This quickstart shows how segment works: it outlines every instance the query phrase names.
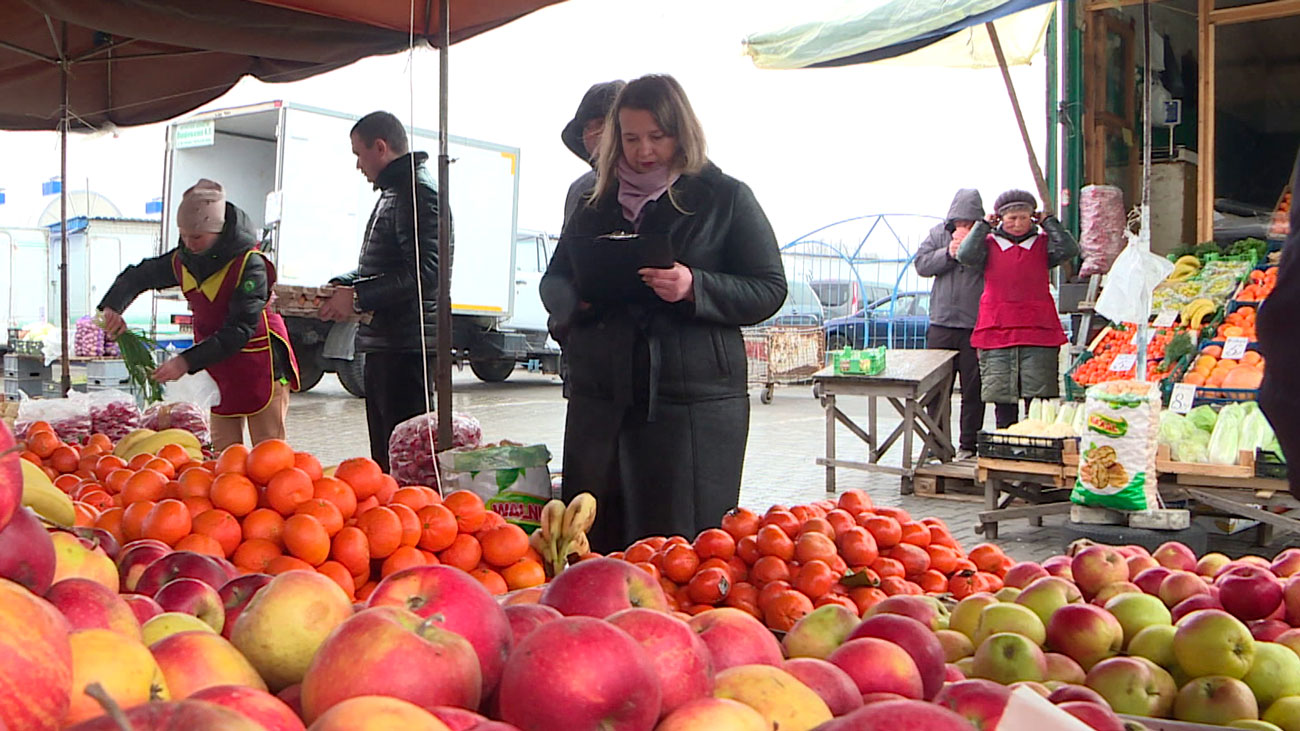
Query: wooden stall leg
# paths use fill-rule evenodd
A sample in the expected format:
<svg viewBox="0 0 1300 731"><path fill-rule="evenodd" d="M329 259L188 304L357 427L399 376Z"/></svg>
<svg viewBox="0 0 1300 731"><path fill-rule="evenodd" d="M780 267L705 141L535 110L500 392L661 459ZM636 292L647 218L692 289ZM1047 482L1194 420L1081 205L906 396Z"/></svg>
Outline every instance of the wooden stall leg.
<svg viewBox="0 0 1300 731"><path fill-rule="evenodd" d="M909 397L905 404L903 440L901 462L901 466L904 472L900 487L900 494L909 495L913 493L913 437L915 426L915 415L917 403L915 398Z"/></svg>
<svg viewBox="0 0 1300 731"><path fill-rule="evenodd" d="M985 484L985 500L986 510L992 511L999 509L999 498L1001 490L1001 480L990 474ZM996 540L998 536L998 523L995 521L982 524L984 537L988 540Z"/></svg>
<svg viewBox="0 0 1300 731"><path fill-rule="evenodd" d="M832 461L836 458L836 399L834 393L826 393L822 399L824 405L826 422L826 459ZM829 495L836 493L836 479L835 468L833 464L827 464L825 480L826 491Z"/></svg>

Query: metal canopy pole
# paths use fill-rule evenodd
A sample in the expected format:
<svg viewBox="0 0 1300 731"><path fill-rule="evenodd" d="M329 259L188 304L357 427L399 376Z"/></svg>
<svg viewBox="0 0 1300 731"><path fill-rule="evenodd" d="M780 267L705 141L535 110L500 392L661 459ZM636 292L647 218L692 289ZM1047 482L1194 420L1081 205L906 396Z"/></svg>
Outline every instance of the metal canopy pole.
<svg viewBox="0 0 1300 731"><path fill-rule="evenodd" d="M69 62L66 56L67 48L67 25L65 21L61 25L61 46L59 50L61 104L60 113L60 166L61 254L59 270L61 310L60 314L61 336L61 394L66 397L71 388L69 340L69 295L68 260L69 256L67 206L67 152L69 113L68 66Z"/></svg>
<svg viewBox="0 0 1300 731"><path fill-rule="evenodd" d="M449 0L439 0L439 92L439 145L438 168L439 223L438 244L438 287L436 311L437 330L436 381L438 436L438 444L441 449L448 449L452 447L451 322L451 217L449 199L448 66L450 38L449 25Z"/></svg>
<svg viewBox="0 0 1300 731"><path fill-rule="evenodd" d="M1053 212L1053 200L1034 150L1009 71L1008 65L993 22L986 22L985 26L989 35L992 47L996 56L1026 150L1032 172L1044 212Z"/></svg>

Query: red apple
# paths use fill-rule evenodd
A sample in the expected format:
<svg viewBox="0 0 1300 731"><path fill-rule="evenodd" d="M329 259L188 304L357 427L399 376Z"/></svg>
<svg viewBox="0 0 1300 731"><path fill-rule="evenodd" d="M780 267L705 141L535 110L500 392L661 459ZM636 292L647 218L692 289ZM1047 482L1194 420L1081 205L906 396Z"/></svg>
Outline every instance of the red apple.
<svg viewBox="0 0 1300 731"><path fill-rule="evenodd" d="M1008 688L992 681L979 679L974 679L946 685L935 698L933 702L939 705L950 709L970 722L977 731L993 731L997 727L1005 708L1011 692Z"/></svg>
<svg viewBox="0 0 1300 731"><path fill-rule="evenodd" d="M158 559L172 552L171 548L164 542L152 539L140 539L128 543L122 547L116 559L120 578L120 590L130 592L137 592L136 587L141 576L147 567Z"/></svg>
<svg viewBox="0 0 1300 731"><path fill-rule="evenodd" d="M1173 573L1171 570L1162 566L1158 566L1146 569L1134 576L1133 581L1144 593L1158 597L1160 587L1165 578Z"/></svg>
<svg viewBox="0 0 1300 731"><path fill-rule="evenodd" d="M1123 721L1105 704L1085 701L1069 701L1058 704L1058 708L1068 713L1081 721L1095 731L1124 731L1126 727Z"/></svg>
<svg viewBox="0 0 1300 731"><path fill-rule="evenodd" d="M567 616L581 615L603 618L621 610L638 607L663 611L668 611L667 600L659 583L647 573L634 565L617 559L594 558L569 567L554 578L546 587L539 600L541 604L552 606Z"/></svg>
<svg viewBox="0 0 1300 731"><path fill-rule="evenodd" d="M499 683L503 667L514 643L510 623L504 610L482 584L463 571L445 565L425 565L398 571L383 579L368 599L368 607L397 606L408 608L417 615L465 638L474 647L480 662L483 696L490 696Z"/></svg>
<svg viewBox="0 0 1300 731"><path fill-rule="evenodd" d="M894 643L906 651L913 661L921 678L923 686L923 698L932 699L942 686L946 675L945 664L946 656L941 643L930 628L910 618L896 615L880 615L865 619L849 636L849 640L864 638L878 638Z"/></svg>
<svg viewBox="0 0 1300 731"><path fill-rule="evenodd" d="M1158 567L1159 563L1149 555L1129 556L1126 561L1130 577L1135 577L1147 569Z"/></svg>
<svg viewBox="0 0 1300 731"><path fill-rule="evenodd" d="M1209 593L1209 588L1198 575L1191 571L1173 570L1161 583L1157 594L1167 607L1171 608L1192 596Z"/></svg>
<svg viewBox="0 0 1300 731"><path fill-rule="evenodd" d="M284 688L275 694L277 698L290 707L297 717L301 718L303 714L301 704L301 684L293 684Z"/></svg>
<svg viewBox="0 0 1300 731"><path fill-rule="evenodd" d="M153 597L165 612L178 612L193 615L212 627L216 633L221 633L225 623L225 608L220 596L215 588L201 580L190 578L177 578L162 586Z"/></svg>
<svg viewBox="0 0 1300 731"><path fill-rule="evenodd" d="M278 698L262 690L239 685L225 685L206 688L191 695L188 700L203 701L223 706L231 709L259 724L267 731L305 731L304 724L289 706Z"/></svg>
<svg viewBox="0 0 1300 731"><path fill-rule="evenodd" d="M1151 554L1161 566L1174 570L1180 570L1194 572L1197 564L1197 558L1192 550L1182 543L1171 541L1161 545Z"/></svg>
<svg viewBox="0 0 1300 731"><path fill-rule="evenodd" d="M149 565L141 575L134 588L133 592L153 596L166 584L176 579L183 578L197 579L215 590L229 580L225 570L212 556L188 551L175 551L159 558Z"/></svg>
<svg viewBox="0 0 1300 731"><path fill-rule="evenodd" d="M1273 619L1263 619L1248 622L1248 627L1250 628L1252 636L1258 641L1263 642L1273 642L1281 635L1286 632L1291 630L1291 626L1284 621Z"/></svg>
<svg viewBox="0 0 1300 731"><path fill-rule="evenodd" d="M427 709L448 727L449 731L469 731L473 729L480 729L482 724L490 721L485 717L472 711L461 708L446 706L441 706Z"/></svg>
<svg viewBox="0 0 1300 731"><path fill-rule="evenodd" d="M935 631L947 627L950 616L949 610L933 596L895 595L882 600L869 609L864 617L873 617L877 615L886 614L905 616L915 620Z"/></svg>
<svg viewBox="0 0 1300 731"><path fill-rule="evenodd" d="M1211 594L1199 594L1188 598L1171 609L1171 621L1176 624L1181 618L1194 611L1202 609L1223 609L1222 605L1216 597Z"/></svg>
<svg viewBox="0 0 1300 731"><path fill-rule="evenodd" d="M37 731L53 731L60 728L62 720L69 707L72 678L72 661L68 622L55 608L16 583L0 579L0 659L0 717L10 728Z"/></svg>
<svg viewBox="0 0 1300 731"><path fill-rule="evenodd" d="M121 597L133 611L138 622L141 626L151 618L163 612L162 608L150 597L137 594L122 594Z"/></svg>
<svg viewBox="0 0 1300 731"><path fill-rule="evenodd" d="M827 705L833 716L841 716L851 712L863 705L862 696L852 678L843 670L827 661L816 658L792 658L785 661L784 670L813 690Z"/></svg>
<svg viewBox="0 0 1300 731"><path fill-rule="evenodd" d="M1152 554L1143 546L1135 544L1130 544L1118 547L1117 549L1128 558L1140 556L1146 556L1148 557Z"/></svg>
<svg viewBox="0 0 1300 731"><path fill-rule="evenodd" d="M224 624L220 631L228 640L235 621L257 592L272 580L271 574L253 573L229 580L219 588L218 593L224 609Z"/></svg>
<svg viewBox="0 0 1300 731"><path fill-rule="evenodd" d="M1052 616L1047 627L1047 640L1049 646L1076 661L1085 671L1102 660L1117 654L1123 646L1124 631L1118 620L1109 612L1102 608L1089 604L1071 604L1060 608Z"/></svg>
<svg viewBox="0 0 1300 731"><path fill-rule="evenodd" d="M19 456L14 434L6 423L0 422L0 530L4 529L18 511L21 505L23 485L23 479Z"/></svg>
<svg viewBox="0 0 1300 731"><path fill-rule="evenodd" d="M477 709L482 696L482 678L474 648L466 639L401 607L384 606L366 610L346 620L333 631L318 650L302 681L302 706L305 719L309 724L343 700L370 695L385 695L405 700L425 708L446 705Z"/></svg>
<svg viewBox="0 0 1300 731"><path fill-rule="evenodd" d="M170 635L156 642L149 648L166 681L166 686L173 699L183 699L206 688L230 685L242 686L265 691L267 686L252 665L229 641L217 634L205 631L186 631Z"/></svg>
<svg viewBox="0 0 1300 731"><path fill-rule="evenodd" d="M968 679L967 678L963 671L953 663L949 663L945 665L945 679L946 683L953 683Z"/></svg>
<svg viewBox="0 0 1300 731"><path fill-rule="evenodd" d="M701 638L709 649L715 673L731 667L752 664L765 664L780 668L783 664L783 652L774 635L760 622L747 612L735 608L726 607L705 611L691 618L689 625Z"/></svg>
<svg viewBox="0 0 1300 731"><path fill-rule="evenodd" d="M1106 706L1107 702L1099 693L1081 684L1067 684L1056 689L1048 696L1048 700L1054 704L1058 704L1070 701L1082 701L1095 703Z"/></svg>
<svg viewBox="0 0 1300 731"><path fill-rule="evenodd" d="M1071 572L1075 582L1086 599L1095 596L1102 587L1108 584L1129 580L1127 563L1123 555L1110 546L1094 545L1086 548L1074 556L1071 563Z"/></svg>
<svg viewBox="0 0 1300 731"><path fill-rule="evenodd" d="M817 727L819 731L926 731L971 731L971 723L951 710L929 703L911 700L892 700L871 704L848 715Z"/></svg>
<svg viewBox="0 0 1300 731"><path fill-rule="evenodd" d="M204 701L185 700L172 702L153 702L139 705L124 711L124 717L130 728L142 731L153 729L220 729L224 731L265 731L261 725L230 708ZM66 731L119 731L122 727L111 716L103 715L66 728Z"/></svg>
<svg viewBox="0 0 1300 731"><path fill-rule="evenodd" d="M538 626L563 616L559 611L550 606L538 604L516 604L504 606L504 610L510 624L514 644L518 643L525 636Z"/></svg>
<svg viewBox="0 0 1300 731"><path fill-rule="evenodd" d="M667 715L689 701L709 695L713 688L713 665L710 650L689 624L668 614L654 610L635 608L621 611L607 617L606 621L623 630L641 645L658 676L662 701L662 715Z"/></svg>
<svg viewBox="0 0 1300 731"><path fill-rule="evenodd" d="M30 509L22 508L14 512L10 521L0 532L0 578L7 579L22 585L38 595L43 595L51 586L55 571L55 556L54 545L48 533ZM0 493L5 488L0 484Z"/></svg>
<svg viewBox="0 0 1300 731"><path fill-rule="evenodd" d="M924 693L924 683L913 659L904 649L890 641L876 638L865 637L848 641L830 655L829 661L846 672L853 680L860 693L865 694L881 692L894 693L913 699L921 699Z"/></svg>
<svg viewBox="0 0 1300 731"><path fill-rule="evenodd" d="M1003 579L1005 586L1023 589L1035 580L1050 575L1040 564L1033 562L1022 562L1014 565L1009 569Z"/></svg>
<svg viewBox="0 0 1300 731"><path fill-rule="evenodd" d="M861 695L863 705L867 705L890 701L911 700L896 693L886 692L874 692Z"/></svg>
<svg viewBox="0 0 1300 731"><path fill-rule="evenodd" d="M1110 584L1102 588L1093 598L1091 603L1097 606L1104 607L1106 602L1115 596L1122 593L1143 593L1140 587L1134 583L1129 581L1124 581Z"/></svg>
<svg viewBox="0 0 1300 731"><path fill-rule="evenodd" d="M1226 575L1215 581L1220 590L1220 600L1226 611L1244 621L1262 619L1272 614L1283 601L1283 586L1269 570L1250 567Z"/></svg>
<svg viewBox="0 0 1300 731"><path fill-rule="evenodd" d="M1271 571L1280 578L1288 578L1292 575L1300 571L1300 548L1287 548L1276 556L1270 565Z"/></svg>
<svg viewBox="0 0 1300 731"><path fill-rule="evenodd" d="M105 529L96 527L73 527L73 532L91 548L98 547L111 559L115 560L120 553L121 547L116 537Z"/></svg>
<svg viewBox="0 0 1300 731"><path fill-rule="evenodd" d="M606 622L589 617L571 616L539 626L516 647L501 679L499 698L501 718L507 722L536 731L563 731L599 728L630 730L652 728L659 716L661 704L658 675L640 644L625 632Z"/></svg>
<svg viewBox="0 0 1300 731"><path fill-rule="evenodd" d="M72 630L97 628L114 631L137 641L141 640L141 625L130 606L119 596L97 582L79 578L68 578L54 584L44 597L65 616Z"/></svg>
<svg viewBox="0 0 1300 731"><path fill-rule="evenodd" d="M1042 562L1042 567L1052 576L1062 578L1073 582L1072 569L1072 559L1067 556L1054 556Z"/></svg>
<svg viewBox="0 0 1300 731"><path fill-rule="evenodd" d="M1206 554L1198 560L1195 570L1199 575L1212 577L1221 569L1231 561L1225 554L1215 552Z"/></svg>
<svg viewBox="0 0 1300 731"><path fill-rule="evenodd" d="M1086 678L1086 672L1079 663L1067 655L1053 652L1043 654L1046 664L1045 681L1055 681L1070 684L1082 684Z"/></svg>

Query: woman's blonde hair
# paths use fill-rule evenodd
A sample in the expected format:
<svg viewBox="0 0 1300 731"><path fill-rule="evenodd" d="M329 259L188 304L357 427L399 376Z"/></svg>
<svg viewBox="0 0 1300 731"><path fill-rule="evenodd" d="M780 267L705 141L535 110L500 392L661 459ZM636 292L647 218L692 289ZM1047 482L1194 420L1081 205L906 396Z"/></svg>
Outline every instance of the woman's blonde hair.
<svg viewBox="0 0 1300 731"><path fill-rule="evenodd" d="M681 85L671 75L651 74L631 81L618 94L606 118L604 130L598 149L596 166L597 182L588 204L601 200L613 190L617 179L616 168L622 156L622 134L619 112L623 109L635 109L649 112L663 133L676 139L676 153L670 165L670 174L694 174L702 170L707 161L705 140L702 128ZM677 206L670 187L669 198Z"/></svg>

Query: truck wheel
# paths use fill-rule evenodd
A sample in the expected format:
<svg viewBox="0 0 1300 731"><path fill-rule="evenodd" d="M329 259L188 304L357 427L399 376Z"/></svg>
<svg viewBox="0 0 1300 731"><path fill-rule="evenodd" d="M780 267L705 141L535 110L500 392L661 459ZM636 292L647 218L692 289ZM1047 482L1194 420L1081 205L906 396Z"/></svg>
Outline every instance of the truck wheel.
<svg viewBox="0 0 1300 731"><path fill-rule="evenodd" d="M307 348L296 351L300 386L299 392L306 392L317 386L324 374L325 368L319 348Z"/></svg>
<svg viewBox="0 0 1300 731"><path fill-rule="evenodd" d="M358 398L365 398L364 373L365 354L357 352L351 361L339 359L333 361L334 369L340 381L348 393Z"/></svg>
<svg viewBox="0 0 1300 731"><path fill-rule="evenodd" d="M471 369L475 376L482 381L490 383L504 382L514 370L516 363L511 360L489 360L487 361L470 361Z"/></svg>

